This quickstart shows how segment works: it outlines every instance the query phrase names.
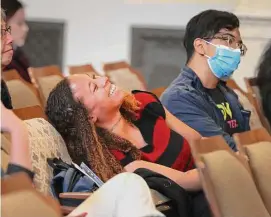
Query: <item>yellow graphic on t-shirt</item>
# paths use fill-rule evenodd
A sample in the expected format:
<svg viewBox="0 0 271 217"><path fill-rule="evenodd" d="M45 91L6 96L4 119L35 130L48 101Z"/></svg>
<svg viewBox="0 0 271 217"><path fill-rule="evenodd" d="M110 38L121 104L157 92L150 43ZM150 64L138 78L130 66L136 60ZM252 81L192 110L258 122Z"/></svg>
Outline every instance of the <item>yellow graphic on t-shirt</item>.
<svg viewBox="0 0 271 217"><path fill-rule="evenodd" d="M221 111L223 115L224 120L228 119L227 118L227 116L231 117L229 118L232 119L232 112L230 106L228 102L225 103L217 104L217 106Z"/></svg>

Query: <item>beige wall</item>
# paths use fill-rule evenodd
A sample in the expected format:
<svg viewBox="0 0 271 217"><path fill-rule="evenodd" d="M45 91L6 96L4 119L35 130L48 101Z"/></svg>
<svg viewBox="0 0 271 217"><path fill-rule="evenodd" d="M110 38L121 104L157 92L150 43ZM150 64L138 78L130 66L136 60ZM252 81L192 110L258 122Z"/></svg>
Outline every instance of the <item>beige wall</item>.
<svg viewBox="0 0 271 217"><path fill-rule="evenodd" d="M178 0L172 3L161 0L156 0L159 2L149 3L140 3L141 0L137 0L133 3L129 2L131 0L38 0L22 0L26 5L27 18L32 19L53 19L62 20L67 23L67 29L65 43L65 50L64 65L83 64L88 62L92 62L96 68L101 69L101 62L124 60L130 61L130 29L132 25L154 26L170 28L183 28L191 17L203 10L214 8L222 10L232 10L232 5L224 1L224 4L214 1L207 3L200 3Z"/></svg>

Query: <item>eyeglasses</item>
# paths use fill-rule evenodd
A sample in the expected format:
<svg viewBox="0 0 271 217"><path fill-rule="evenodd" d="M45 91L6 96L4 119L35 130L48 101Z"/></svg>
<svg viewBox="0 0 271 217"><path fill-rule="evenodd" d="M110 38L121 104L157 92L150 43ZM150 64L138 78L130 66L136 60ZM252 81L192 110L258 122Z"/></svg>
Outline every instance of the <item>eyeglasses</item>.
<svg viewBox="0 0 271 217"><path fill-rule="evenodd" d="M226 41L229 47L235 48L239 48L241 52L241 54L243 57L246 53L248 49L247 49L246 45L241 42L237 42L235 37L233 35L227 34L221 34L208 38L203 38L207 40L217 39L221 40Z"/></svg>
<svg viewBox="0 0 271 217"><path fill-rule="evenodd" d="M1 29L1 35L2 37L6 35L7 35L7 33L11 34L11 26L8 26L8 27Z"/></svg>

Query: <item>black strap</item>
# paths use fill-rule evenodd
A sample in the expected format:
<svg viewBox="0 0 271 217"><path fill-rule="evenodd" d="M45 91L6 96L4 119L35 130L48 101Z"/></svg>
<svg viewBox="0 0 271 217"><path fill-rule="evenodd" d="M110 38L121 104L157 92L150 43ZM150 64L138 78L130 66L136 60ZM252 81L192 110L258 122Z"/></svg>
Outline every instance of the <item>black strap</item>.
<svg viewBox="0 0 271 217"><path fill-rule="evenodd" d="M34 175L36 175L31 171L30 170L23 167L19 165L10 163L8 166L7 170L7 174L10 175L14 174L15 173L23 172L27 174L32 181L34 179Z"/></svg>
<svg viewBox="0 0 271 217"><path fill-rule="evenodd" d="M72 166L66 163L60 158L47 158L47 162L49 165L50 166L54 169L61 170L68 170L71 166L72 168Z"/></svg>

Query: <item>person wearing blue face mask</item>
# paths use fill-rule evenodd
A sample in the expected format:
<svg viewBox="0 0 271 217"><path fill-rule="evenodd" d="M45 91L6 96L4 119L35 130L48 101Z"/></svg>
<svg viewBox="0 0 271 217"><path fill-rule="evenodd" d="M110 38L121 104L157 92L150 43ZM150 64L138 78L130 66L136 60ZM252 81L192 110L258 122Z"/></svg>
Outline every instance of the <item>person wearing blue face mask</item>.
<svg viewBox="0 0 271 217"><path fill-rule="evenodd" d="M250 112L243 109L236 95L231 89L226 86L226 82L232 75L239 65L242 57L246 52L248 48L243 44L239 30L239 19L233 14L228 12L215 10L206 10L193 17L187 24L184 39L184 44L187 54L187 64L181 71L180 75L175 79L161 96L161 100L164 106L174 115L182 121L199 132L204 137L209 137L218 135L222 135L230 147L236 151L236 145L232 137L233 134L249 130L249 124Z"/></svg>

